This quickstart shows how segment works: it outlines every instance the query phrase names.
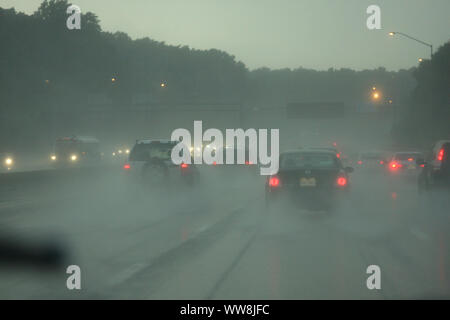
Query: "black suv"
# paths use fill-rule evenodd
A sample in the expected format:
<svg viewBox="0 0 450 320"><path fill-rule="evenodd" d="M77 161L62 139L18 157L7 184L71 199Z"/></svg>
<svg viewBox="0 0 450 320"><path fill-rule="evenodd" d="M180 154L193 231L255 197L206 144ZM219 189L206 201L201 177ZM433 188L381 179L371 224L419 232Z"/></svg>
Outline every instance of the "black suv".
<svg viewBox="0 0 450 320"><path fill-rule="evenodd" d="M421 192L437 189L450 189L450 140L440 140L433 145L430 151L426 154L425 159L417 159L416 162L423 168L418 178L418 190Z"/></svg>

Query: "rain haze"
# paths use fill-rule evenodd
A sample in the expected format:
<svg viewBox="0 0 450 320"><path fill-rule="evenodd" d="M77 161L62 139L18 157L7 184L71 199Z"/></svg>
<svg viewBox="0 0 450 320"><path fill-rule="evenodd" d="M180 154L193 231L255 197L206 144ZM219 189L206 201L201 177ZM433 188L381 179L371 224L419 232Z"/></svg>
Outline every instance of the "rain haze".
<svg viewBox="0 0 450 320"><path fill-rule="evenodd" d="M406 299L450 299L450 125L450 41L449 0L334 1L188 1L44 0L0 0L0 299L185 299L189 300ZM380 12L367 11L374 4Z"/></svg>
<svg viewBox="0 0 450 320"><path fill-rule="evenodd" d="M226 51L245 63L251 69L266 67L273 69L302 67L323 70L330 68L348 68L360 70L384 67L389 70L407 69L414 65L420 57L426 58L430 54L427 49L405 40L393 41L387 38L387 32L406 30L420 39L426 39L437 46L441 45L448 41L450 3L446 0L425 1L421 0L370 1L362 0L335 1L281 0L243 1L239 0L221 1L197 0L193 1L173 0L165 1L143 0L126 1L114 0L80 0L72 3L77 5L84 11L91 11L98 15L103 30L112 32L119 31L126 32L132 39L147 37L173 45L187 46L203 50L213 48ZM0 4L5 8L15 7L19 11L33 13L39 6L41 0L1 0ZM381 30L371 31L366 28L366 8L373 4L379 5L381 9Z"/></svg>

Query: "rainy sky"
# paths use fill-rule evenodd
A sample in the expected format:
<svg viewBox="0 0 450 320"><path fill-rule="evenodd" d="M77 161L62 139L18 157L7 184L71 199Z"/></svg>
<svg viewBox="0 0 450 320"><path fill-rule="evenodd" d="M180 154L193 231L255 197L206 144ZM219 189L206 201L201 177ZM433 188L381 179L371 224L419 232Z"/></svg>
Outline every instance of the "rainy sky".
<svg viewBox="0 0 450 320"><path fill-rule="evenodd" d="M133 39L147 37L173 45L185 45L198 49L216 48L228 52L244 63L251 69L266 67L274 69L299 67L323 70L330 68L350 68L358 70L376 68L382 66L390 70L409 68L417 64L418 58L429 58L430 50L425 46L405 38L397 37L392 38L387 35L390 30L403 32L434 45L435 50L450 39L450 0L348 0L344 1L328 0L172 0L157 1L152 0L76 0L71 3L78 5L83 12L90 11L98 15L103 30L112 32L119 31L127 32ZM36 10L42 0L0 0L0 6L4 8L14 7L19 11L30 14ZM381 30L367 30L366 21L369 15L365 12L368 6L375 4L381 8Z"/></svg>

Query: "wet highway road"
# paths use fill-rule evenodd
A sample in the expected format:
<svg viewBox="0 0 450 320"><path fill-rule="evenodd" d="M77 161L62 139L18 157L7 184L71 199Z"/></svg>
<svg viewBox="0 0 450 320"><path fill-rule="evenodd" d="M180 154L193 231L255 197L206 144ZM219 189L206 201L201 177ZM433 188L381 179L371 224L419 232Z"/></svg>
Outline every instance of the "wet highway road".
<svg viewBox="0 0 450 320"><path fill-rule="evenodd" d="M384 174L355 171L352 175L352 189L349 199L332 213L314 212L285 207L269 211L264 208L263 178L249 171L229 169L223 170L201 169L202 183L192 190L175 185L170 191L146 187L127 181L118 168L93 170L71 170L63 172L27 173L2 179L0 186L0 224L3 240L20 238L31 243L50 241L64 246L68 255L63 267L49 270L16 265L0 267L0 298L129 299L349 299L450 298L450 219L448 199L442 197L438 201L424 202L418 196L414 177L387 178ZM81 269L81 290L67 290L65 265L78 265ZM369 290L366 285L368 265L378 265L381 270L381 290Z"/></svg>

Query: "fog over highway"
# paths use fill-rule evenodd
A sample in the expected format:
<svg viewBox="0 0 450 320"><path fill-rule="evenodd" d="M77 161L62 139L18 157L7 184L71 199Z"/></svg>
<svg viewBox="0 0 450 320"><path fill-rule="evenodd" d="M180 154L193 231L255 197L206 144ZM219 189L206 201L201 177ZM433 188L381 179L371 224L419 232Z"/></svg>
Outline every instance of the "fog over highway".
<svg viewBox="0 0 450 320"><path fill-rule="evenodd" d="M2 238L22 241L28 246L53 244L64 251L63 262L54 267L40 266L37 262L0 265L0 298L68 298L209 299L336 299L446 298L449 294L449 234L448 197L438 197L431 205L417 195L416 176L398 177L356 169L351 176L351 193L332 212L310 211L283 203L268 211L264 204L264 184L266 177L242 167L201 167L201 183L191 189L180 185L164 187L130 181L119 164L99 167L11 173L1 183ZM79 265L82 274L81 291L71 291L66 288L66 265ZM366 282L370 274L365 272L371 264L381 268L381 290L368 290Z"/></svg>
<svg viewBox="0 0 450 320"><path fill-rule="evenodd" d="M153 306L163 308L159 300L194 300L211 307L223 299L254 312L259 300L336 299L450 299L450 82L449 1L389 0L319 1L136 1L80 0L74 5L67 0L0 0L0 299L155 299ZM277 318L277 302L268 302ZM238 300L254 300L251 306Z"/></svg>

